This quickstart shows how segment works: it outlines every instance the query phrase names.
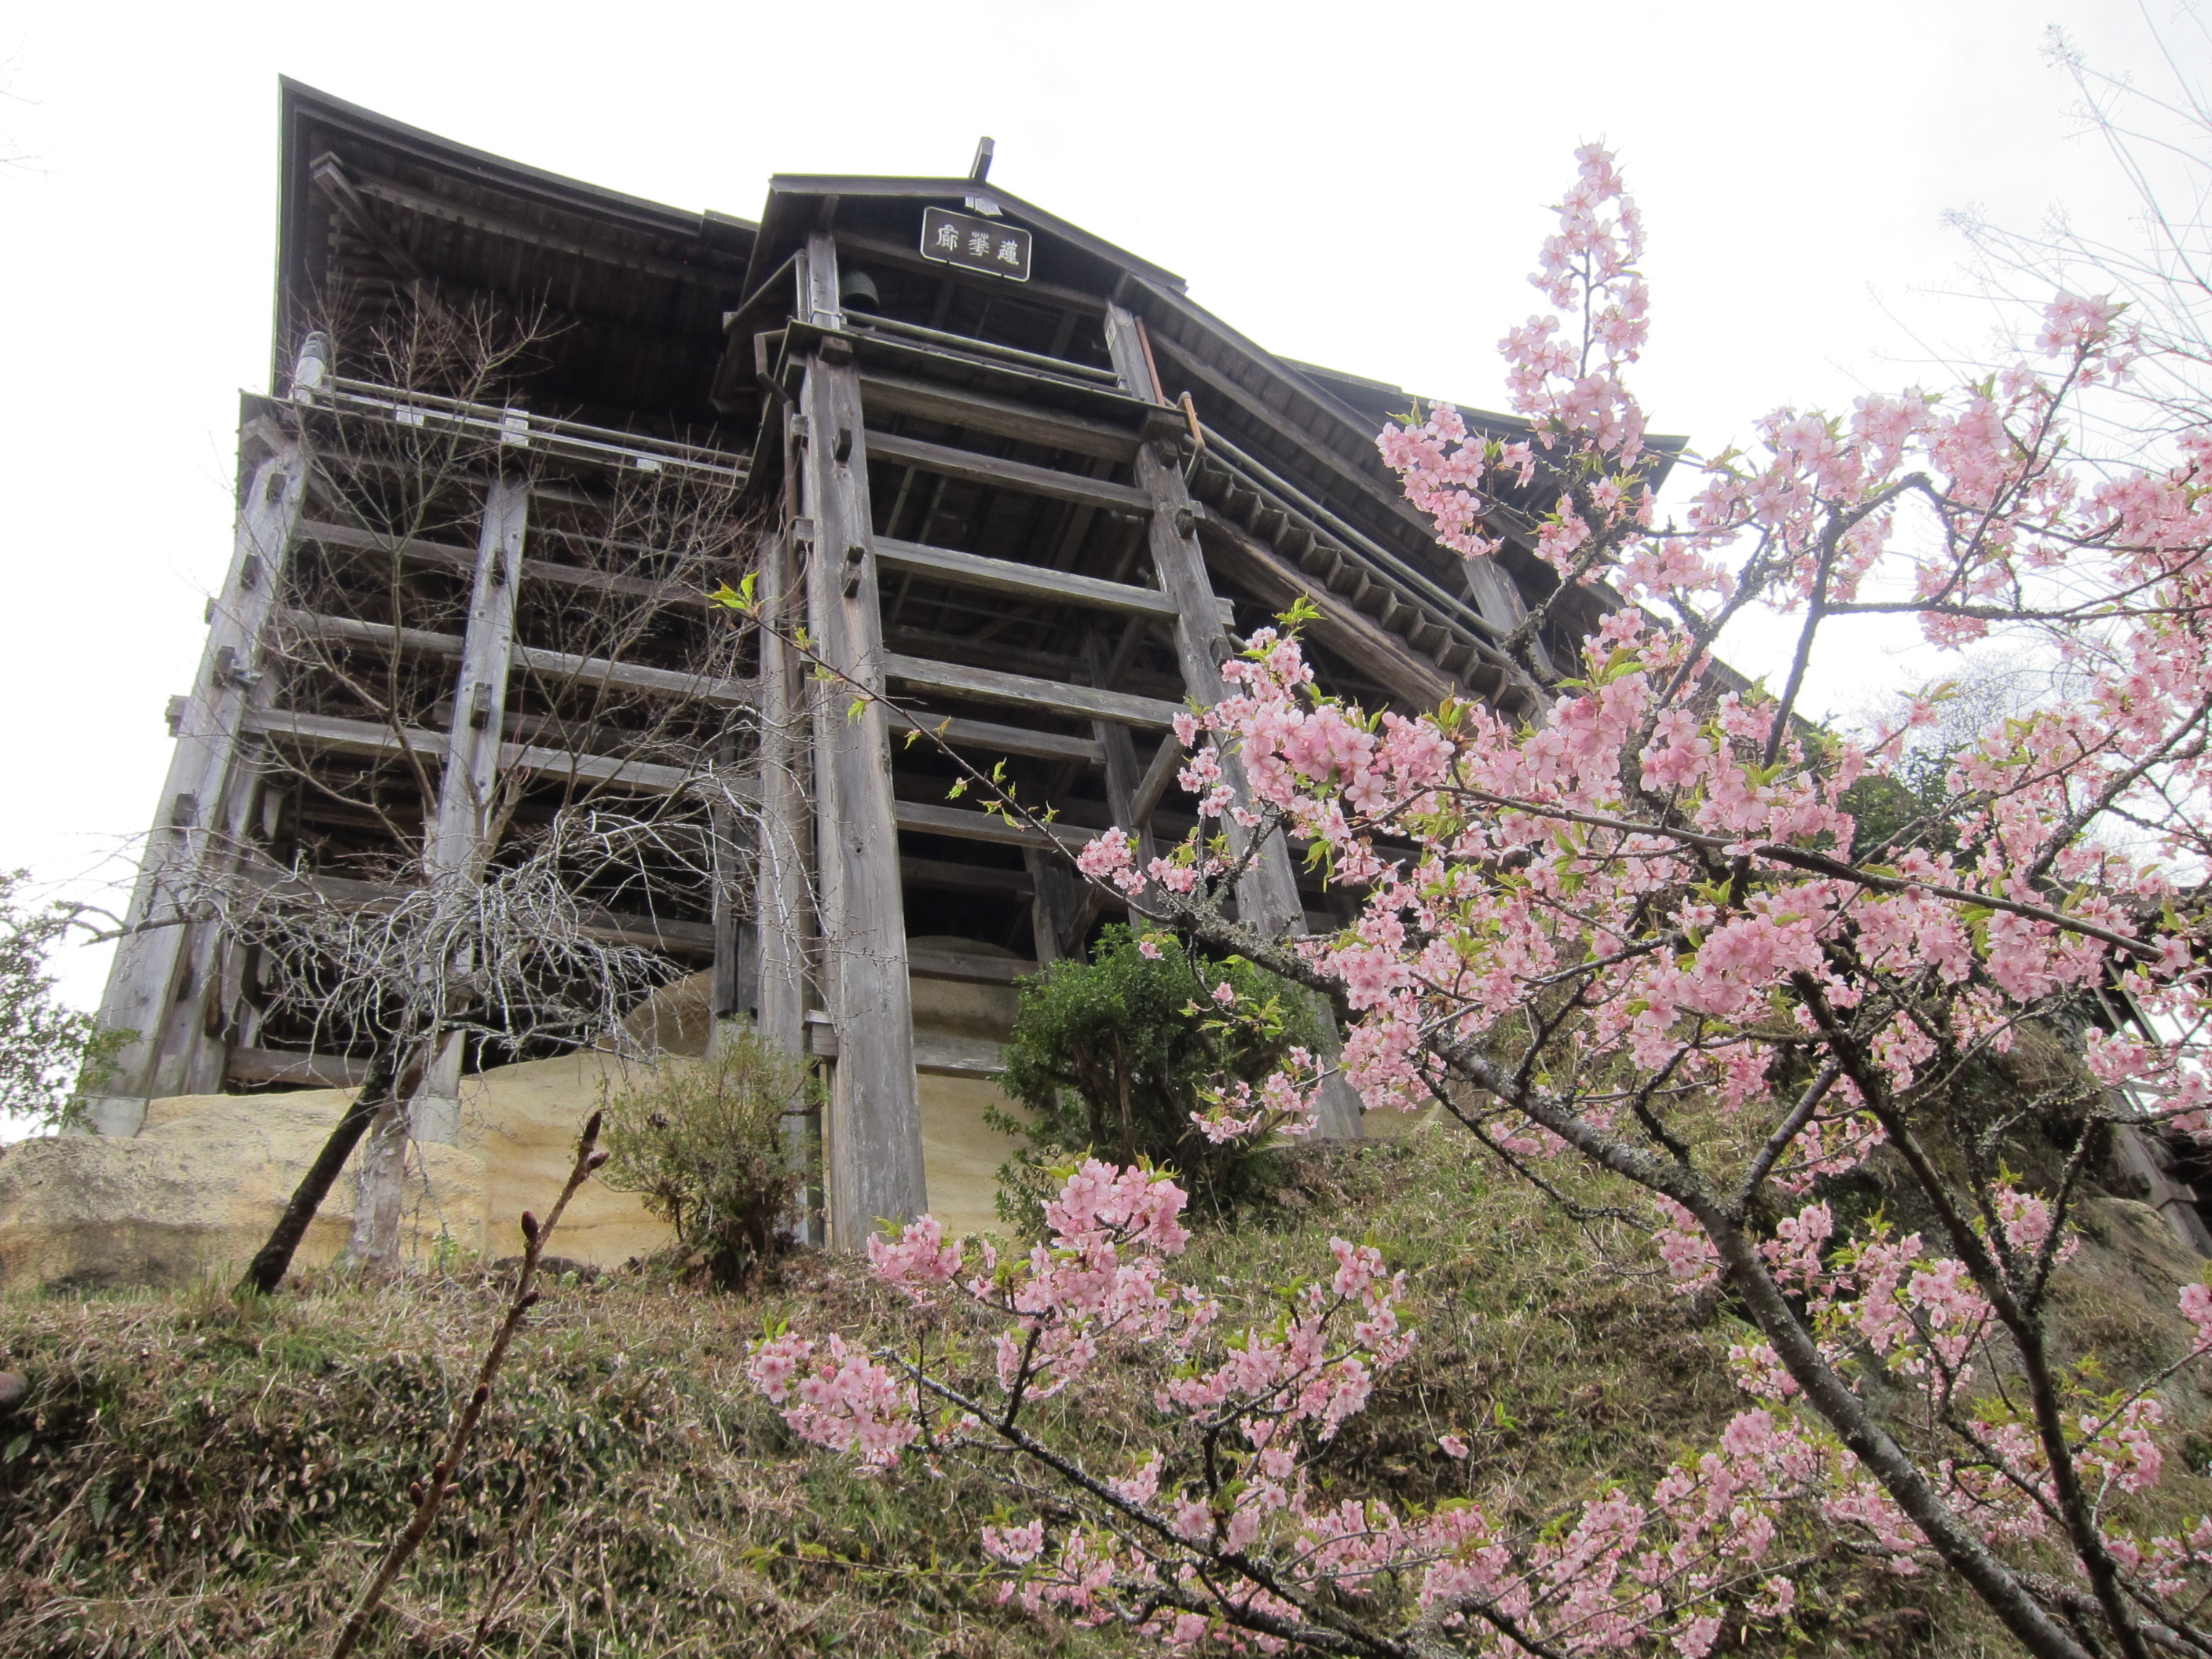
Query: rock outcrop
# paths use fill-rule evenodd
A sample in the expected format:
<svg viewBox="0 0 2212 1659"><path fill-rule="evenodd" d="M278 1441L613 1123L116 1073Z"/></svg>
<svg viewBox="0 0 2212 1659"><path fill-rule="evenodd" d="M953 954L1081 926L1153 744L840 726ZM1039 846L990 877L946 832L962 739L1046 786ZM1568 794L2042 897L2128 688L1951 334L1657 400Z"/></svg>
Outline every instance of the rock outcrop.
<svg viewBox="0 0 2212 1659"><path fill-rule="evenodd" d="M84 1289L179 1285L234 1277L258 1247L350 1097L342 1090L179 1097L154 1101L137 1137L54 1136L0 1147L0 1289ZM519 1251L520 1212L545 1211L568 1170L574 1138L586 1115L635 1072L614 1056L580 1054L493 1068L464 1081L459 1144L417 1143L410 1151L403 1246L413 1260L428 1263L447 1250L494 1258ZM927 1175L933 1211L952 1233L994 1229L996 1173L1013 1144L984 1125L984 1112L1002 1101L988 1076L924 1075L919 1079ZM634 1196L592 1181L574 1200L553 1248L562 1257L608 1267L664 1247L672 1235ZM1015 1000L1011 988L920 979L914 983L916 1030L987 1045L1005 1041ZM630 1033L680 1065L705 1054L711 1024L705 975L669 985L629 1017ZM354 1223L355 1185L344 1177L331 1190L296 1258L302 1267L328 1264L341 1255ZM1010 957L969 940L931 939L933 947Z"/></svg>

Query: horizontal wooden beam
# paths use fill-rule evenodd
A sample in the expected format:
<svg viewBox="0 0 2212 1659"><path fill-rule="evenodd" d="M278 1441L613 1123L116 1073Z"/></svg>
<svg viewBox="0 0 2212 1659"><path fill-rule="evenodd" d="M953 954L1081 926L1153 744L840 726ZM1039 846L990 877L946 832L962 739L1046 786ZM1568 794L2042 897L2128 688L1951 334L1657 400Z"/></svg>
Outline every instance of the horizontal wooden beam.
<svg viewBox="0 0 2212 1659"><path fill-rule="evenodd" d="M1002 1046L984 1038L918 1030L914 1036L915 1067L919 1074L966 1078L988 1079L1003 1074L1007 1067Z"/></svg>
<svg viewBox="0 0 2212 1659"><path fill-rule="evenodd" d="M542 776L559 776L580 782L629 786L655 793L676 793L696 781L698 775L690 769L611 757L587 755L534 745L502 744L500 764L502 769L521 769Z"/></svg>
<svg viewBox="0 0 2212 1659"><path fill-rule="evenodd" d="M370 1063L365 1059L240 1046L229 1048L225 1066L225 1082L296 1084L313 1088L352 1089L360 1086L367 1079Z"/></svg>
<svg viewBox="0 0 2212 1659"><path fill-rule="evenodd" d="M908 856L901 859L902 878L909 884L947 890L994 893L1022 899L1032 896L1032 883L1026 871Z"/></svg>
<svg viewBox="0 0 2212 1659"><path fill-rule="evenodd" d="M1182 708L1176 703L1119 692L886 653L882 662L886 677L915 690L990 702L1045 709L1058 714L1133 726L1156 727L1170 726Z"/></svg>
<svg viewBox="0 0 2212 1659"><path fill-rule="evenodd" d="M1079 849L1102 833L1095 830L1060 823L1052 824L1049 836L1004 820L984 811L901 800L895 805L895 819L899 830L1018 847L1049 847L1055 843L1067 850Z"/></svg>
<svg viewBox="0 0 2212 1659"><path fill-rule="evenodd" d="M447 735L418 728L396 728L378 723L290 711L277 710L248 714L246 728L266 738L293 739L319 749L374 757L415 755L443 758ZM689 769L610 757L586 755L539 746L509 743L501 744L500 764L502 769L521 769L587 782L629 785L650 793L673 793L688 786L697 775Z"/></svg>
<svg viewBox="0 0 2212 1659"><path fill-rule="evenodd" d="M750 705L755 693L746 682L711 678L518 645L511 657L514 665L578 680L669 695L678 698L732 707ZM339 640L450 658L461 655L461 636L289 609L280 613L279 621L303 636Z"/></svg>
<svg viewBox="0 0 2212 1659"><path fill-rule="evenodd" d="M711 956L716 949L715 930L711 924L659 918L647 915L586 908L580 913L580 925L586 936L599 941L648 950L673 951L696 956Z"/></svg>
<svg viewBox="0 0 2212 1659"><path fill-rule="evenodd" d="M464 642L461 635L352 619L289 608L279 611L274 618L280 627L299 636L366 644L420 654L456 658L461 654Z"/></svg>
<svg viewBox="0 0 2212 1659"><path fill-rule="evenodd" d="M917 1074L987 1079L1001 1074L1007 1069L1002 1046L988 1039L917 1030L912 1038L915 1068ZM840 1041L833 1022L824 1011L811 1011L806 1027L806 1048L811 1057L832 1060L839 1055Z"/></svg>
<svg viewBox="0 0 2212 1659"><path fill-rule="evenodd" d="M517 646L513 654L514 665L569 681L623 687L726 707L749 707L755 700L755 688L747 681L720 678L559 652L536 647Z"/></svg>
<svg viewBox="0 0 2212 1659"><path fill-rule="evenodd" d="M909 946L907 953L910 977L994 985L1009 985L1037 971L1037 964L1033 961Z"/></svg>
<svg viewBox="0 0 2212 1659"><path fill-rule="evenodd" d="M1125 614L1154 617L1170 622L1179 614L1174 600L1158 590L920 544L878 537L875 545L878 564L927 576L951 586L984 590L1051 604L1080 605Z"/></svg>
<svg viewBox="0 0 2212 1659"><path fill-rule="evenodd" d="M1066 649L1042 650L1012 644L1000 638L922 628L889 621L883 629L885 648L924 660L1038 678L1055 684L1069 684L1067 674L1079 662ZM1111 683L1112 689L1140 696L1180 702L1184 690L1181 680L1150 665L1132 665L1124 668ZM977 599L973 607L982 621L970 623L971 629L998 617L1003 608L997 602ZM1157 623L1142 618L1148 629L1159 632ZM1078 684L1092 684L1088 677Z"/></svg>
<svg viewBox="0 0 2212 1659"><path fill-rule="evenodd" d="M473 549L422 538L398 537L325 521L301 520L299 538L325 545L382 554L402 560L473 574L477 556ZM684 585L617 574L527 557L521 562L524 579L646 599L660 604L705 608L709 603L704 592Z"/></svg>
<svg viewBox="0 0 2212 1659"><path fill-rule="evenodd" d="M870 459L902 463L942 476L1131 514L1149 514L1152 506L1150 495L1133 487L989 456L871 429L865 437Z"/></svg>
<svg viewBox="0 0 2212 1659"><path fill-rule="evenodd" d="M1124 461L1134 457L1140 434L1109 424L978 391L872 371L864 367L860 376L864 410L869 414L904 415L1099 459Z"/></svg>
<svg viewBox="0 0 2212 1659"><path fill-rule="evenodd" d="M415 727L394 727L379 723L284 710L252 711L246 717L245 729L266 738L295 739L314 748L374 757L414 755L442 762L447 744L446 734Z"/></svg>
<svg viewBox="0 0 2212 1659"><path fill-rule="evenodd" d="M1103 764L1103 748L1097 740L968 719L932 716L891 708L886 714L891 730L901 732L919 729L939 736L956 748L985 750L993 753L1076 761L1093 767Z"/></svg>

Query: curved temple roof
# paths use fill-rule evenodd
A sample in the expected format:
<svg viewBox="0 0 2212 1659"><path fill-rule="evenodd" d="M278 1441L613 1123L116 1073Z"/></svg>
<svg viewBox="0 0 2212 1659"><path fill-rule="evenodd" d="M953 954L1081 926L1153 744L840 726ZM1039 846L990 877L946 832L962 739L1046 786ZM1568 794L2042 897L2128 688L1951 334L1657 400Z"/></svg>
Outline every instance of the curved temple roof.
<svg viewBox="0 0 2212 1659"><path fill-rule="evenodd" d="M810 231L833 228L845 253L945 333L976 337L1040 355L1105 360L1095 321L1110 297L1146 321L1159 380L1171 398L1186 391L1222 458L1285 505L1315 511L1413 597L1498 614L1497 597L1472 589L1462 562L1440 550L1374 448L1382 422L1419 401L1395 386L1273 356L1190 300L1180 276L1002 191L963 179L775 175L757 223L722 212L681 210L552 173L437 137L287 79L283 84L282 210L273 377L311 323L375 316L415 282L491 296L552 325L526 376L526 399L535 410L736 452L750 452L762 416L768 360L757 339L784 326L794 309L785 267ZM1032 278L976 302L960 294L919 253L917 229L925 206L962 210L978 194L1035 239ZM1550 586L1549 572L1516 547L1504 556L1516 586L1532 598ZM1505 435L1526 429L1512 417L1470 411L1475 424ZM1229 491L1208 489L1203 468L1193 485L1216 505Z"/></svg>

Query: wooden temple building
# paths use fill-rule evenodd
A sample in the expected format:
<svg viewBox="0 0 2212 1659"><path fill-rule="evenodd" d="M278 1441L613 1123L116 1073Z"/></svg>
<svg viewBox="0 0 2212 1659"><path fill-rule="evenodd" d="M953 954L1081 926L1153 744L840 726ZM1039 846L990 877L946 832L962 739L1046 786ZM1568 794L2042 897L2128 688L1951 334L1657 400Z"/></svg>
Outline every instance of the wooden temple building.
<svg viewBox="0 0 2212 1659"><path fill-rule="evenodd" d="M1412 401L1395 387L1274 356L1188 299L1182 279L991 185L987 142L968 178L775 176L758 221L668 209L464 148L288 82L283 89L281 218L270 394L243 398L236 541L195 684L169 709L177 744L100 1018L136 1034L89 1113L100 1133L136 1133L149 1097L359 1080L343 1041L262 1006L251 955L206 915L165 914L164 882L191 860L247 843L329 891L392 880L392 823L419 823L434 848L542 818L564 803L680 793L690 775L671 744L750 766L760 824L744 895L665 884L610 898L596 925L712 975L714 1003L828 1070L826 1210L840 1240L927 1204L916 1099L930 1077L989 1073L994 1050L915 1036L912 999L933 980L1005 985L1037 963L1078 953L1110 913L1073 878L1063 853L1109 825L1144 825L1169 842L1192 823L1170 723L1187 699L1216 700L1228 641L1310 594L1311 657L1328 690L1411 711L1456 694L1510 702L1520 695L1496 645L1552 578L1518 545L1480 569L1440 549L1376 453L1375 434ZM738 621L703 604L694 570L672 600L651 545L623 572L574 556L618 483L688 479L727 518L727 556L827 657L1054 809L1055 846L954 799L944 757L878 708L855 720L773 638L719 677L702 678L686 643ZM426 292L539 319L491 401L380 383L357 343ZM437 481L438 521L407 531L346 520L358 494L329 489L317 457L399 428L474 433L512 460ZM1249 880L1238 903L1270 921L1336 926L1328 897L1276 858ZM579 656L557 624L575 601L662 608L618 655ZM416 1132L447 1136L458 1073L489 1056L455 1051L424 1090ZM345 672L286 670L272 641L287 628L343 644ZM492 780L520 774L529 787L514 818L487 829L478 808ZM363 706L367 682L398 688L391 706Z"/></svg>

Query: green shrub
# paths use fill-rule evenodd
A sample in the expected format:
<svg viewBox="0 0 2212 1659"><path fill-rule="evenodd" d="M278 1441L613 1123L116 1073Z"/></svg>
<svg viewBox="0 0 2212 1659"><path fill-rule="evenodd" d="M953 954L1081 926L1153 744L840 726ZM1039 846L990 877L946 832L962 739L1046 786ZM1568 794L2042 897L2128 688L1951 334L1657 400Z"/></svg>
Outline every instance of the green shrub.
<svg viewBox="0 0 2212 1659"><path fill-rule="evenodd" d="M813 1084L804 1070L740 1022L723 1022L708 1059L697 1062L663 1061L633 1086L611 1094L605 1109L601 1141L611 1155L601 1176L610 1188L638 1193L648 1211L670 1223L684 1245L701 1254L715 1283L726 1286L742 1282L778 1249L805 1171L785 1126L811 1104Z"/></svg>
<svg viewBox="0 0 2212 1659"><path fill-rule="evenodd" d="M1001 1089L1030 1114L1025 1124L1000 1123L1030 1140L1024 1155L1001 1170L1000 1213L1010 1224L1033 1224L1050 1165L1085 1152L1127 1164L1142 1158L1175 1170L1200 1208L1218 1213L1250 1194L1260 1176L1255 1149L1246 1144L1213 1145L1191 1122L1205 1090L1259 1083L1278 1068L1289 1048L1318 1046L1322 1027L1310 994L1242 959L1194 959L1172 945L1148 958L1127 927L1105 928L1088 963L1066 959L1022 981ZM1212 989L1225 981L1237 993L1234 1015L1224 1015L1212 1000Z"/></svg>

